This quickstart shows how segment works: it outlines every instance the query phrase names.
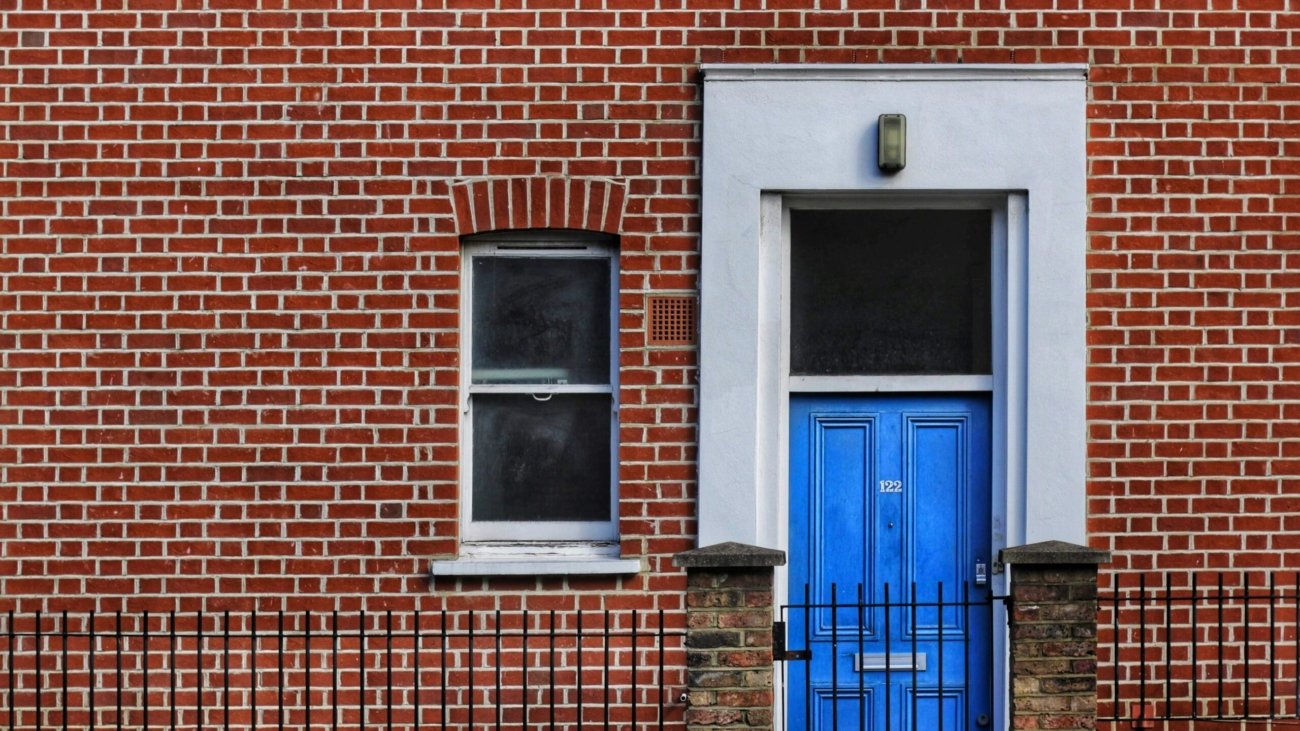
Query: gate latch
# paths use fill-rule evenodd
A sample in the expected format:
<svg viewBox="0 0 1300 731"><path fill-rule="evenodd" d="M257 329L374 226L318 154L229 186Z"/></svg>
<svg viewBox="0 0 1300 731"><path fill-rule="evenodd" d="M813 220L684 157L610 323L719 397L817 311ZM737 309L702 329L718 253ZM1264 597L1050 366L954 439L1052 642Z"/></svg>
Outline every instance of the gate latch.
<svg viewBox="0 0 1300 731"><path fill-rule="evenodd" d="M812 656L811 649L795 650L786 650L786 622L776 620L773 624L773 661L810 660Z"/></svg>

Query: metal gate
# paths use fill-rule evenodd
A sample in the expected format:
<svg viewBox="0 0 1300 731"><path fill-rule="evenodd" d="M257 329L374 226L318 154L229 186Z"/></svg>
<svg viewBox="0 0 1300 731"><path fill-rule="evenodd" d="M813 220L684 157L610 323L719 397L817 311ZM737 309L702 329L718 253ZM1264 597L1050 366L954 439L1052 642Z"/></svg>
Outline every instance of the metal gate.
<svg viewBox="0 0 1300 731"><path fill-rule="evenodd" d="M804 602L783 605L773 628L774 655L788 698L798 701L784 704L785 728L890 731L978 729L990 726L994 707L991 661L980 657L971 648L986 643L991 632L994 602L1004 599L973 588L967 581L954 588L941 582L920 588L916 582L901 588L883 584L880 601L869 601L861 583L851 588L831 585L829 603L813 602L811 588L803 585ZM820 616L825 620L826 643L816 643L811 640ZM817 663L825 672L811 672Z"/></svg>

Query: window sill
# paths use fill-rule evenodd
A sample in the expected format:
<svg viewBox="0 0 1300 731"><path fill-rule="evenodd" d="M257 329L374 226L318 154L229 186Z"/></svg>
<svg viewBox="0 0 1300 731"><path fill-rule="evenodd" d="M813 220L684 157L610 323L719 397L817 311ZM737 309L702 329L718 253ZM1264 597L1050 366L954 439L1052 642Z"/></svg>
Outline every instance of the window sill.
<svg viewBox="0 0 1300 731"><path fill-rule="evenodd" d="M435 561L429 573L433 576L533 576L556 575L632 575L642 571L642 562L638 559L626 559L618 557L616 544L466 544L462 545L462 555L456 559Z"/></svg>

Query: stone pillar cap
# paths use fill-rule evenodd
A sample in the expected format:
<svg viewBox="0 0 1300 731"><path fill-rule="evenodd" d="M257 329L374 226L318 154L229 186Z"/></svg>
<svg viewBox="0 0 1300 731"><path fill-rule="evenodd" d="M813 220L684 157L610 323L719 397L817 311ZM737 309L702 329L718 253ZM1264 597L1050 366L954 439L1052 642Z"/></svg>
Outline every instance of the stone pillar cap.
<svg viewBox="0 0 1300 731"><path fill-rule="evenodd" d="M1013 565L1093 565L1109 563L1111 556L1110 552L1057 540L1050 540L1021 546L1001 549L998 556L1003 563Z"/></svg>
<svg viewBox="0 0 1300 731"><path fill-rule="evenodd" d="M679 553L674 556L674 566L690 568L744 568L781 566L786 564L786 556L783 551L733 542L724 542Z"/></svg>

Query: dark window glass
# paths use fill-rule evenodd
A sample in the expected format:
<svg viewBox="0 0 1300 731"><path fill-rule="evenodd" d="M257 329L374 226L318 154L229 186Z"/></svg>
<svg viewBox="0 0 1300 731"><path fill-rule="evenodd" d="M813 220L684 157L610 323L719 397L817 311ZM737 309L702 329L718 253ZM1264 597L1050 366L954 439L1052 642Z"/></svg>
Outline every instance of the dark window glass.
<svg viewBox="0 0 1300 731"><path fill-rule="evenodd" d="M981 210L793 210L791 221L791 372L796 375L973 374L991 374L990 245L991 215Z"/></svg>
<svg viewBox="0 0 1300 731"><path fill-rule="evenodd" d="M606 521L610 519L610 492L611 396L607 394L553 394L543 402L527 394L480 394L473 396L473 519L477 521Z"/></svg>
<svg viewBox="0 0 1300 731"><path fill-rule="evenodd" d="M607 384L610 376L610 259L604 258L485 256L472 259L472 382L481 383Z"/></svg>

